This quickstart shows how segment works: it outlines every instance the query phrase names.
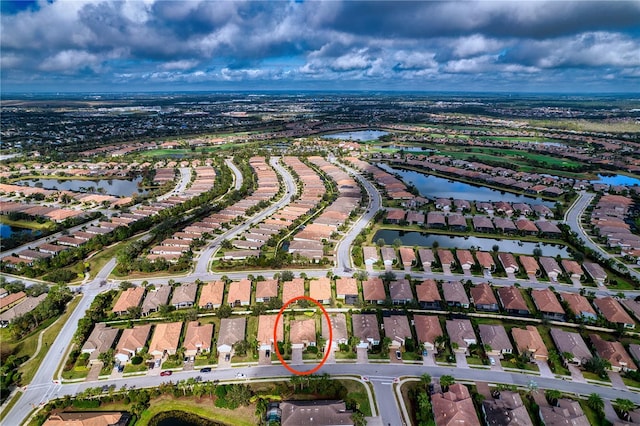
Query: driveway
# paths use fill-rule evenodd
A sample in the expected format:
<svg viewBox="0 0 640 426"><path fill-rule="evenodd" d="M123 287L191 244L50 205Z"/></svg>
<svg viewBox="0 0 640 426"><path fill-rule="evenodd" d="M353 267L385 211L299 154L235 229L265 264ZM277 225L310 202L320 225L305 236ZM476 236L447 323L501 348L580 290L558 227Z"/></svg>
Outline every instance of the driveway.
<svg viewBox="0 0 640 426"><path fill-rule="evenodd" d="M330 350L330 353L329 354L326 361L326 364L335 364L336 362L335 350L331 350L328 347L324 349L326 350Z"/></svg>
<svg viewBox="0 0 640 426"><path fill-rule="evenodd" d="M357 348L357 356L356 363L361 364L367 364L368 362L368 349L366 348Z"/></svg>
<svg viewBox="0 0 640 426"><path fill-rule="evenodd" d="M607 372L612 384L612 387L616 389L627 390L627 388L618 372L608 371Z"/></svg>
<svg viewBox="0 0 640 426"><path fill-rule="evenodd" d="M268 351L264 350L260 350L259 352L259 356L258 365L272 365L271 355L267 356L266 353Z"/></svg>
<svg viewBox="0 0 640 426"><path fill-rule="evenodd" d="M396 351L400 350L400 348L390 348L389 351L389 355L390 363L400 364L403 363L402 359L398 359L396 355Z"/></svg>
<svg viewBox="0 0 640 426"><path fill-rule="evenodd" d="M226 368L231 368L231 364L232 354L228 353L220 353L218 359L218 364L217 368L219 369ZM229 359L227 362L225 359L226 355L229 355Z"/></svg>
<svg viewBox="0 0 640 426"><path fill-rule="evenodd" d="M467 361L466 356L464 353L455 352L456 363L456 367L459 368L470 368Z"/></svg>
<svg viewBox="0 0 640 426"><path fill-rule="evenodd" d="M96 363L91 365L90 371L89 372L86 378L86 381L93 381L98 380L99 374L103 366L103 362L98 362Z"/></svg>
<svg viewBox="0 0 640 426"><path fill-rule="evenodd" d="M568 367L571 374L571 380L575 382L583 383L587 383L587 382L582 373L580 369L576 366L572 364L568 365Z"/></svg>
<svg viewBox="0 0 640 426"><path fill-rule="evenodd" d="M434 353L430 351L426 356L423 356L423 365L426 366L436 366L435 357Z"/></svg>
<svg viewBox="0 0 640 426"><path fill-rule="evenodd" d="M554 378L555 376L551 370L549 366L546 361L538 360L534 361L538 366L540 373L541 376L544 377Z"/></svg>
<svg viewBox="0 0 640 426"><path fill-rule="evenodd" d="M292 351L292 357L291 364L298 365L303 364L303 349L301 348L293 348Z"/></svg>
<svg viewBox="0 0 640 426"><path fill-rule="evenodd" d="M503 371L503 367L502 367L500 358L497 356L489 356L490 362L490 369L494 371ZM495 363L491 364L491 359L495 360L493 362Z"/></svg>

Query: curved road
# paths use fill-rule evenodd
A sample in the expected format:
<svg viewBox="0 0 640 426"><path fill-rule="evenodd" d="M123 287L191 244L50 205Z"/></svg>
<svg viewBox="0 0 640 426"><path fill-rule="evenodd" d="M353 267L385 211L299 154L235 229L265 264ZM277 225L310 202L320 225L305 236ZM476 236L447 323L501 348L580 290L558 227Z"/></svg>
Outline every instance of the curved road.
<svg viewBox="0 0 640 426"><path fill-rule="evenodd" d="M297 187L293 177L279 162L279 157L271 157L270 163L277 173L281 175L285 183L285 193L281 198L264 210L258 213L249 219L218 236L205 248L201 252L196 261L195 271L191 274L189 278L207 280L211 279L211 275L208 271L211 257L218 251L223 241L234 238L248 229L255 224L260 222L286 205L290 203L291 199L297 192ZM236 181L236 188L239 182Z"/></svg>
<svg viewBox="0 0 640 426"><path fill-rule="evenodd" d="M244 182L242 173L232 161L231 159L225 159L225 164L231 169L234 174L234 189L236 190L240 190Z"/></svg>

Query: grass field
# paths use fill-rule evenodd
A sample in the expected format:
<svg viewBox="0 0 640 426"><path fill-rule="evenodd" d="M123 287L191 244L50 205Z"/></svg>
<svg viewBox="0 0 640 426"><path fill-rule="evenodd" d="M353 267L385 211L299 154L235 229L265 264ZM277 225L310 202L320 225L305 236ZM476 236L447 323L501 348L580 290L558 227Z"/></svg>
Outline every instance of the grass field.
<svg viewBox="0 0 640 426"><path fill-rule="evenodd" d="M41 223L36 221L22 220L12 220L4 215L0 215L0 223L11 226L28 229L35 230L51 230L55 227L55 223L48 221Z"/></svg>
<svg viewBox="0 0 640 426"><path fill-rule="evenodd" d="M188 412L206 418L213 419L231 426L253 426L258 424L258 420L254 414L254 406L242 407L232 410L215 407L210 398L203 398L199 401L192 398L184 398L176 399L171 396L162 396L152 400L148 409L142 412L140 419L136 422L136 426L146 426L155 415L161 412L176 410Z"/></svg>

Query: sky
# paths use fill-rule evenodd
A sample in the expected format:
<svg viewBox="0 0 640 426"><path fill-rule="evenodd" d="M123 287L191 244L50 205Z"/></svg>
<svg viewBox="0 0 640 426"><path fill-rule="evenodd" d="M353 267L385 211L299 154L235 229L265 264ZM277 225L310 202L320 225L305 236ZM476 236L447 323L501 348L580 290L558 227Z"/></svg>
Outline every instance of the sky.
<svg viewBox="0 0 640 426"><path fill-rule="evenodd" d="M127 0L105 1L64 0L14 1L1 0L0 37L0 87L3 92L242 90L317 90L549 92L593 93L602 92L640 92L640 1L454 1L205 1Z"/></svg>

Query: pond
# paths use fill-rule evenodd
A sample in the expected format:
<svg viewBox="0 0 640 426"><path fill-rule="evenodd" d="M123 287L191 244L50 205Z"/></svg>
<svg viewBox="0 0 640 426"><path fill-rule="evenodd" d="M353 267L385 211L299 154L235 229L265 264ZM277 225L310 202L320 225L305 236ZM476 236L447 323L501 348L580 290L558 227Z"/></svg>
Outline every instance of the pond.
<svg viewBox="0 0 640 426"><path fill-rule="evenodd" d="M632 176L620 175L617 174L613 175L605 175L599 174L597 179L590 182L593 183L599 183L613 185L622 185L629 186L640 185L640 178L630 177Z"/></svg>
<svg viewBox="0 0 640 426"><path fill-rule="evenodd" d="M415 146L403 146L395 145L391 144L386 146L374 146L375 149L390 149L400 151L410 152L429 153L429 152L434 153L439 151L425 147Z"/></svg>
<svg viewBox="0 0 640 426"><path fill-rule="evenodd" d="M440 248L450 248L469 249L472 247L484 251L492 251L493 245L498 245L501 252L505 252L532 255L535 248L541 248L543 256L555 257L559 254L562 258L569 258L570 256L565 246L551 244L528 242L524 242L517 240L511 240L476 237L472 236L466 237L429 234L412 231L407 232L403 231L382 229L375 233L373 240L375 242L382 238L386 244L393 244L394 239L400 239L402 245L411 246L432 247L434 242L437 242Z"/></svg>
<svg viewBox="0 0 640 426"><path fill-rule="evenodd" d="M143 194L149 191L139 187L138 184L142 181L142 177L139 176L133 179L114 179L92 180L83 180L71 179L67 180L49 179L34 179L18 181L16 184L34 187L35 186L46 189L57 190L65 190L78 192L99 193L101 189L105 195L128 197L134 194Z"/></svg>
<svg viewBox="0 0 640 426"><path fill-rule="evenodd" d="M36 236L40 234L40 231L35 231L30 229L17 227L5 224L0 223L0 238L3 239L11 238L19 234L23 234L34 235Z"/></svg>
<svg viewBox="0 0 640 426"><path fill-rule="evenodd" d="M462 199L471 201L492 202L503 201L513 203L544 204L550 208L556 206L554 202L512 193L499 191L491 188L478 186L412 171L392 168L386 164L379 163L380 167L384 170L390 173L399 175L403 181L416 187L421 195L429 199L446 198Z"/></svg>
<svg viewBox="0 0 640 426"><path fill-rule="evenodd" d="M343 132L322 135L323 138L334 139L359 141L363 142L376 140L383 136L389 134L389 132L376 130L365 130L361 131Z"/></svg>

